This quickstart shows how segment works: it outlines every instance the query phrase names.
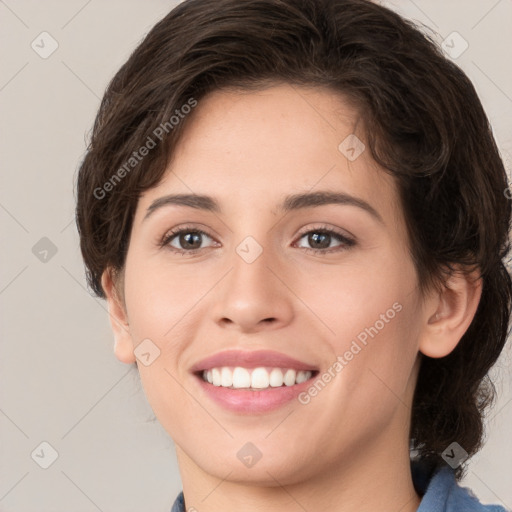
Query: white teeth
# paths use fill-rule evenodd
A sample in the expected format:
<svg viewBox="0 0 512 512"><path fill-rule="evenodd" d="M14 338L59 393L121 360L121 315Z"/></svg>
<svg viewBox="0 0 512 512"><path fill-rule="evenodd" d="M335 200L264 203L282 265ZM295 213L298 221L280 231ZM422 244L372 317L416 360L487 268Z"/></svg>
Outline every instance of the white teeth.
<svg viewBox="0 0 512 512"><path fill-rule="evenodd" d="M298 372L296 378L296 383L299 384L309 379L311 375L310 373L308 376L308 372L302 370Z"/></svg>
<svg viewBox="0 0 512 512"><path fill-rule="evenodd" d="M270 386L274 387L278 387L282 386L284 381L283 378L283 374L281 370L276 368L273 368L271 372L269 378L269 382Z"/></svg>
<svg viewBox="0 0 512 512"><path fill-rule="evenodd" d="M244 368L240 367L236 367L233 372L233 386L235 389L242 388L247 388L251 387L251 376L248 370Z"/></svg>
<svg viewBox="0 0 512 512"><path fill-rule="evenodd" d="M284 375L284 382L286 386L290 386L295 384L296 378L296 374L295 370L291 369L288 369Z"/></svg>
<svg viewBox="0 0 512 512"><path fill-rule="evenodd" d="M313 372L309 371L277 368L270 368L260 367L252 369L248 369L241 367L219 367L203 371L202 378L207 382L214 385L234 389L248 388L255 389L266 389L270 387L292 386L303 382L311 378Z"/></svg>
<svg viewBox="0 0 512 512"><path fill-rule="evenodd" d="M233 378L232 373L227 367L223 367L221 370L221 386L224 387L228 387L232 386L233 382Z"/></svg>
<svg viewBox="0 0 512 512"><path fill-rule="evenodd" d="M262 389L269 387L269 375L265 368L255 368L252 373L251 378L251 387L255 388Z"/></svg>

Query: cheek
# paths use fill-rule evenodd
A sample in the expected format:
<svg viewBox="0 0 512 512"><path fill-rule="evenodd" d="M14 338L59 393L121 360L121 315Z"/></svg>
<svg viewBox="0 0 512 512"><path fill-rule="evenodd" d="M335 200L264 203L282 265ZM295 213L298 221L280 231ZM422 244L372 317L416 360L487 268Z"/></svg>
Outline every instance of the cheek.
<svg viewBox="0 0 512 512"><path fill-rule="evenodd" d="M343 445L347 439L360 439L364 442L369 442L383 433L397 414L402 416L404 423L410 412L409 405L413 382L411 377L417 354L417 342L418 328L416 307L406 294L395 293L392 297L382 296L380 302L376 296L371 307L366 307L358 316L341 318L336 327L338 336L331 338L332 358L330 369L319 376L326 383L325 392L320 384L309 391L310 395L303 398L310 401L311 416L323 419L330 443Z"/></svg>
<svg viewBox="0 0 512 512"><path fill-rule="evenodd" d="M403 305L410 304L415 310L417 293L416 276L412 262L389 251L378 251L366 254L361 252L337 265L303 267L293 278L294 291L328 329L331 339L346 340L373 326L377 322L378 332L391 331L387 328L390 323L397 324L394 319L409 314L397 311L402 308L394 303Z"/></svg>
<svg viewBox="0 0 512 512"><path fill-rule="evenodd" d="M126 303L133 337L146 337L158 339L176 339L176 333L182 330L182 326L189 313L193 314L194 308L215 282L214 276L203 272L199 273L194 265L168 265L163 258L145 259L137 258L137 254L132 254L132 258L127 258L125 287L126 293Z"/></svg>
<svg viewBox="0 0 512 512"><path fill-rule="evenodd" d="M157 265L144 264L133 257L127 260L125 279L126 303L129 317L130 331L135 350L138 344L145 340L151 340L149 352L158 355L147 366L138 360L138 366L141 382L147 399L159 421L168 429L171 436L179 438L187 433L180 431L180 416L185 411L194 411L198 417L202 417L195 403L188 394L183 391L183 382L186 377L186 369L183 365L183 355L195 337L198 325L194 307L204 293L202 287L194 287L194 276Z"/></svg>
<svg viewBox="0 0 512 512"><path fill-rule="evenodd" d="M329 345L332 362L341 359L343 378L340 393L348 392L360 397L363 402L373 401L372 396L404 394L418 350L417 343L421 316L415 270L412 261L390 252L372 260L358 259L349 267L331 268L328 275L315 280L316 286L312 287L311 277L304 276L301 289L310 308L318 314L322 331L327 333L325 340Z"/></svg>

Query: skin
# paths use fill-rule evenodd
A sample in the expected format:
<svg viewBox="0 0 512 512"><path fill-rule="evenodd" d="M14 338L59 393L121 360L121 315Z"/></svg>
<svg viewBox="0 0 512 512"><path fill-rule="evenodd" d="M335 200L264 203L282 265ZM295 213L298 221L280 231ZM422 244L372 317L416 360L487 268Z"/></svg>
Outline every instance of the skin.
<svg viewBox="0 0 512 512"><path fill-rule="evenodd" d="M364 142L355 110L339 95L331 91L279 84L257 92L216 91L201 100L190 118L162 183L140 196L134 220L123 279L118 293L108 270L103 274L118 359L128 364L136 361L133 351L142 340L149 338L161 352L151 365L138 364L142 386L155 415L175 442L187 510L192 506L200 512L305 510L409 512L417 510L420 500L413 487L409 463L409 431L411 406L421 355L444 357L454 349L474 317L481 293L481 281L456 272L442 290L420 295L416 271L410 256L404 220L393 178L377 167L366 150L352 163L337 148L353 132ZM295 400L272 412L245 415L227 411L205 396L188 368L203 358L229 348L249 350L273 349L327 370L365 328L372 326L397 302L403 307L306 406ZM321 191L343 192L365 200L382 216L382 223L358 206L331 204L282 213L277 210L286 194ZM221 214L175 205L159 208L143 221L150 203L170 193L208 194L220 202ZM188 225L208 232L195 255L181 255L157 244L172 228ZM317 252L306 234L325 226L357 241L348 248L334 236ZM249 235L264 249L255 262L247 263L235 249ZM253 443L263 455L250 469L237 458L237 453L247 442ZM176 236L172 243L175 248L186 248Z"/></svg>

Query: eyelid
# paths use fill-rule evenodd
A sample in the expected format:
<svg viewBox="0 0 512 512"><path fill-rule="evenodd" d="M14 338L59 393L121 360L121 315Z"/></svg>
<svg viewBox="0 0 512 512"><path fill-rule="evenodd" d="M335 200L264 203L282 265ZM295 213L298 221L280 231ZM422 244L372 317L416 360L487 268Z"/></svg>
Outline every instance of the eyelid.
<svg viewBox="0 0 512 512"><path fill-rule="evenodd" d="M308 226L300 230L297 239L313 231L322 231L331 233L341 237L347 240L356 241L356 237L349 233L348 231L325 224L320 223L320 224L312 226Z"/></svg>

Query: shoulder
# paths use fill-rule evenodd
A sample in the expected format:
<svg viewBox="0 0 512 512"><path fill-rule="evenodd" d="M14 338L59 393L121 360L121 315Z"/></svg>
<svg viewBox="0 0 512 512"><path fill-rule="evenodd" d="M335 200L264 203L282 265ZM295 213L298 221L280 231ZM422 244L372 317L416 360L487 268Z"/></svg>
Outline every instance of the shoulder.
<svg viewBox="0 0 512 512"><path fill-rule="evenodd" d="M411 463L413 479L416 489L423 497L417 512L508 512L505 508L499 505L483 505L469 488L460 486L455 477L454 472L449 466L445 466L430 474L428 469L419 463Z"/></svg>

